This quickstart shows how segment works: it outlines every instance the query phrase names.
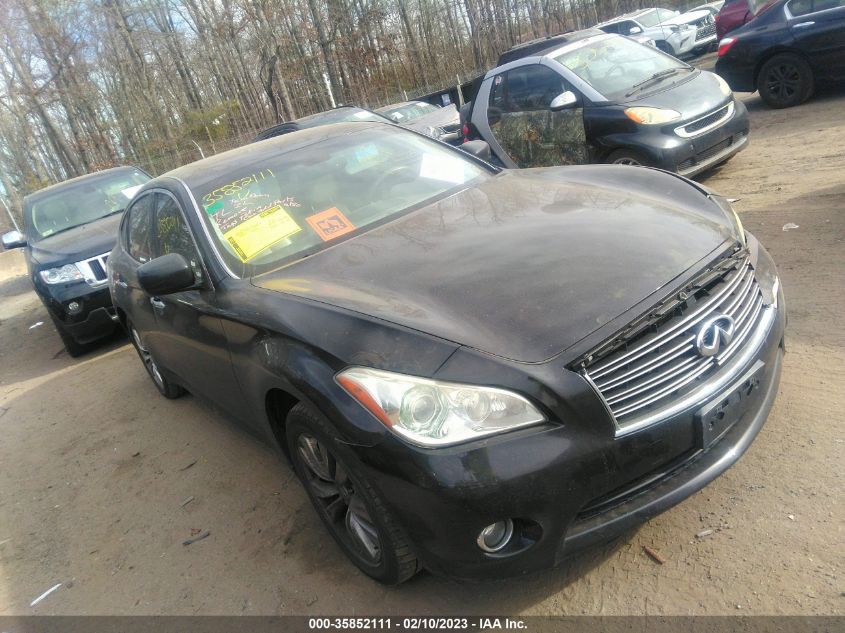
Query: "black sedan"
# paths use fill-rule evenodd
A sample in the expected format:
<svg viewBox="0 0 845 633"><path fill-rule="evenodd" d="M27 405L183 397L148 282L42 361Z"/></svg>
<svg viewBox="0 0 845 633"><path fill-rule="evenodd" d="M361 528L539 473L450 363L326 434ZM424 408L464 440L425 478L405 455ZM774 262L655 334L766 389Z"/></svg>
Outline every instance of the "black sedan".
<svg viewBox="0 0 845 633"><path fill-rule="evenodd" d="M158 391L173 398L186 389L209 399L289 456L325 526L356 565L381 582L402 582L421 568L459 577L500 577L551 566L573 551L623 532L683 500L738 460L762 427L776 394L783 350L784 304L774 263L724 199L681 177L646 168L595 166L513 171L494 168L465 152L391 124L336 124L284 135L177 169L146 184L126 214L109 266L114 303Z"/></svg>
<svg viewBox="0 0 845 633"><path fill-rule="evenodd" d="M829 82L845 82L845 0L782 0L772 4L750 22L721 40L715 69L734 90L750 92L758 91L762 100L771 107L782 108L798 105L810 98L816 86Z"/></svg>
<svg viewBox="0 0 845 633"><path fill-rule="evenodd" d="M78 356L87 350L89 344L110 334L118 328L107 285L106 260L109 252L115 245L117 227L121 219L121 214L141 185L150 180L150 175L135 167L117 167L79 177L50 186L26 196L23 202L24 232L12 231L2 237L4 248L23 248L29 275L37 294L46 308L69 355Z"/></svg>

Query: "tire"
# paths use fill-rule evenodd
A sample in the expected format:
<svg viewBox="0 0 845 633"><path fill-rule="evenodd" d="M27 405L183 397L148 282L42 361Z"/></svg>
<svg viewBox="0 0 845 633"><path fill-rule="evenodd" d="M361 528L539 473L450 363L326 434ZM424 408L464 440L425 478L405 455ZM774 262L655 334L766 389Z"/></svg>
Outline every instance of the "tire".
<svg viewBox="0 0 845 633"><path fill-rule="evenodd" d="M80 343L69 333L65 330L63 324L50 312L50 317L69 356L76 358L82 355L89 350L90 346L85 344Z"/></svg>
<svg viewBox="0 0 845 633"><path fill-rule="evenodd" d="M796 106L806 101L812 94L814 90L814 80L812 71L807 63L799 56L788 53L783 53L774 56L764 63L757 76L757 89L762 100L770 107L778 109Z"/></svg>
<svg viewBox="0 0 845 633"><path fill-rule="evenodd" d="M639 166L649 166L651 163L645 154L636 150L628 149L618 149L609 154L605 160L606 163L611 164Z"/></svg>
<svg viewBox="0 0 845 633"><path fill-rule="evenodd" d="M332 440L336 436L326 422L308 407L301 403L294 406L287 416L286 437L289 451L295 470L319 516L341 549L362 572L382 583L392 585L401 583L411 578L419 569L418 561L403 530L389 512L384 502L362 473L357 458L349 448Z"/></svg>
<svg viewBox="0 0 845 633"><path fill-rule="evenodd" d="M160 393L166 398L171 399L175 399L183 395L185 391L181 386L168 380L160 370L151 353L142 344L139 334L131 322L127 322L127 329L130 340L152 381Z"/></svg>

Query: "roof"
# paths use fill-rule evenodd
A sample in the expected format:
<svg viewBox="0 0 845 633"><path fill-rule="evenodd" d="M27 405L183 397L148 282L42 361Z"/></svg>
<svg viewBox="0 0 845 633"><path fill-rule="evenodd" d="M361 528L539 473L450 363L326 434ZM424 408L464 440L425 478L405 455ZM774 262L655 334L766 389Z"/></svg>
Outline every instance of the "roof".
<svg viewBox="0 0 845 633"><path fill-rule="evenodd" d="M596 25L596 27L599 27L621 21L627 19L633 19L639 16L649 12L655 10L654 8L645 8L623 14L602 22Z"/></svg>
<svg viewBox="0 0 845 633"><path fill-rule="evenodd" d="M380 113L400 107L412 106L421 103L428 103L414 100L410 100L408 101L399 102L379 107L373 111L377 113Z"/></svg>
<svg viewBox="0 0 845 633"><path fill-rule="evenodd" d="M293 131L317 126L341 120L345 117L348 117L350 112L357 113L376 114L369 110L357 106L349 105L341 105L329 110L318 112L310 115L304 116L294 120L283 122L262 130L251 142L255 142L267 139ZM379 114L377 118L384 118L387 122L388 119Z"/></svg>
<svg viewBox="0 0 845 633"><path fill-rule="evenodd" d="M516 60L531 56L540 56L549 51L558 49L565 45L597 35L599 32L593 28L576 31L571 31L532 40L515 46L502 53L498 59L497 66L501 66Z"/></svg>
<svg viewBox="0 0 845 633"><path fill-rule="evenodd" d="M88 180L93 181L114 174L126 171L145 171L136 166L124 165L103 170L68 179L41 189L29 194L25 196L24 201L28 202L43 195L51 194L62 189L67 186L79 183Z"/></svg>
<svg viewBox="0 0 845 633"><path fill-rule="evenodd" d="M297 130L256 143L251 143L177 168L160 175L159 179L172 178L183 180L191 189L197 183L233 175L232 170L240 165L246 164L253 165L291 151L331 138L360 131L369 127L386 126L397 129L394 124L368 121L335 123ZM244 174L234 173L239 177Z"/></svg>

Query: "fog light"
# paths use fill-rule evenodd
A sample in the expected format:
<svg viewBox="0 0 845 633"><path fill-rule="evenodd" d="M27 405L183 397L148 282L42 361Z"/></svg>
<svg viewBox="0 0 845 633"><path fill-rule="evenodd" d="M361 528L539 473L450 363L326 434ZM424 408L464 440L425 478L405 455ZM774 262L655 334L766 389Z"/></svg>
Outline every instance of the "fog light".
<svg viewBox="0 0 845 633"><path fill-rule="evenodd" d="M67 309L68 313L74 315L80 312L82 308L81 304L76 301L72 301L67 304Z"/></svg>
<svg viewBox="0 0 845 633"><path fill-rule="evenodd" d="M513 522L510 518L492 524L484 528L480 533L477 540L478 546L486 552L496 552L502 550L509 542L513 534Z"/></svg>

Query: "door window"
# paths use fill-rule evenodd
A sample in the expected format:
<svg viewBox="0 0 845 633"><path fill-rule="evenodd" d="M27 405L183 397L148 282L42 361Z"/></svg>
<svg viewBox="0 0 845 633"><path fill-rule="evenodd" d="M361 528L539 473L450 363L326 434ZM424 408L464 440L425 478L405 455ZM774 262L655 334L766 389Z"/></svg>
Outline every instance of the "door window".
<svg viewBox="0 0 845 633"><path fill-rule="evenodd" d="M788 4L788 9L792 16L799 17L811 13L813 10L813 0L794 0Z"/></svg>
<svg viewBox="0 0 845 633"><path fill-rule="evenodd" d="M177 253L181 255L189 262L197 278L201 277L201 268L199 255L182 212L176 200L165 194L157 193L155 231L157 242L157 256L166 255L172 253Z"/></svg>
<svg viewBox="0 0 845 633"><path fill-rule="evenodd" d="M538 64L532 64L513 69L502 75L496 76L491 94L491 106L499 109L503 112L516 112L540 110L548 109L553 99L567 89L563 78L548 67Z"/></svg>
<svg viewBox="0 0 845 633"><path fill-rule="evenodd" d="M635 22L631 21L626 21L618 23L618 31L615 32L626 36L631 34L631 29L638 28L641 33L642 30Z"/></svg>
<svg viewBox="0 0 845 633"><path fill-rule="evenodd" d="M128 213L126 245L129 256L141 262L150 261L153 257L152 221L153 215L153 194L147 194L138 199L130 208Z"/></svg>

